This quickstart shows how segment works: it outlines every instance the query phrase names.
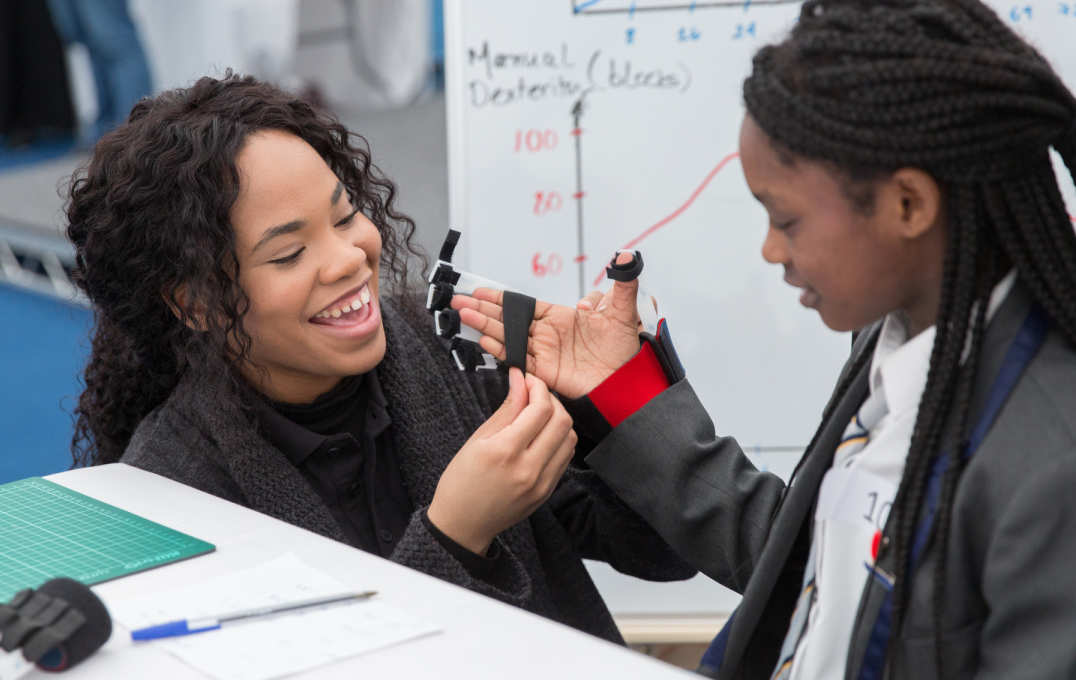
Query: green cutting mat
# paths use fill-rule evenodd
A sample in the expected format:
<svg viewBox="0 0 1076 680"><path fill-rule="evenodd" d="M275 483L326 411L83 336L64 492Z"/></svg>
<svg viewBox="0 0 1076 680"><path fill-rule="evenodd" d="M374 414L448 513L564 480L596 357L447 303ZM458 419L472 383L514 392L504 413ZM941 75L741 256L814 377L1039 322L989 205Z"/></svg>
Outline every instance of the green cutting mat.
<svg viewBox="0 0 1076 680"><path fill-rule="evenodd" d="M0 485L0 602L8 602L18 590L36 587L53 577L68 577L89 585L214 551L213 545L40 478L30 478Z"/></svg>

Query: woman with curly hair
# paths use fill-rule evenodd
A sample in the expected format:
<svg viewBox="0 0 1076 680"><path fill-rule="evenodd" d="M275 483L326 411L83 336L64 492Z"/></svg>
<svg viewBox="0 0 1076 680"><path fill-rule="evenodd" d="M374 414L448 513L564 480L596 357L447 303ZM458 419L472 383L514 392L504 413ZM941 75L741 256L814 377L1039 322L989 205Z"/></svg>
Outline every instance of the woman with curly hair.
<svg viewBox="0 0 1076 680"><path fill-rule="evenodd" d="M429 318L407 287L414 223L394 209L395 186L373 166L365 140L307 104L267 84L230 75L140 101L126 123L100 140L88 165L73 181L67 213L77 256L77 281L94 305L96 323L73 446L76 464L129 463L605 638L621 639L580 558L599 558L628 573L657 580L685 579L693 573L650 528L589 472L568 467L576 442L570 419L542 382L518 373L477 376L458 372L432 332Z"/></svg>

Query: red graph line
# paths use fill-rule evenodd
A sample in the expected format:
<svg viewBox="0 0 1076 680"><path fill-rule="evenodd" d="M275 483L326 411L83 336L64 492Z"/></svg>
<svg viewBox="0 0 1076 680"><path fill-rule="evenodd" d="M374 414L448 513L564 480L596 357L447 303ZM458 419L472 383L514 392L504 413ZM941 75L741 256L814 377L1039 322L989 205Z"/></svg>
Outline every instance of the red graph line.
<svg viewBox="0 0 1076 680"><path fill-rule="evenodd" d="M645 230L638 236L631 240L623 246L621 250L629 250L652 234L678 217L687 210L718 173L731 161L739 156L738 152L733 152L722 159L684 203L673 212ZM598 286L605 274L604 269L593 282L593 286Z"/></svg>

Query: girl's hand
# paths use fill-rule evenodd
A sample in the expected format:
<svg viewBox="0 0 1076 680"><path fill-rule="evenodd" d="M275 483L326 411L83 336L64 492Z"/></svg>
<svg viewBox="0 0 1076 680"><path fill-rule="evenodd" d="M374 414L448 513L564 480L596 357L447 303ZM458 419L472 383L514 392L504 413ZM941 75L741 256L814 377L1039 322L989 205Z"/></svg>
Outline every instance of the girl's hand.
<svg viewBox="0 0 1076 680"><path fill-rule="evenodd" d="M606 294L595 291L579 301L575 309L538 301L529 334L527 361L527 371L543 380L555 391L568 398L577 398L591 391L639 351L639 318L636 306L638 284L636 280L628 283L616 282ZM479 343L483 350L500 359L505 360L502 292L483 288L476 290L472 296L455 295L451 307L459 311L461 321L483 333ZM617 263L630 262L632 255L626 252L618 256Z"/></svg>
<svg viewBox="0 0 1076 680"><path fill-rule="evenodd" d="M475 432L442 473L433 499L427 511L428 518L437 528L459 544L477 554L484 555L496 535L526 518L550 497L572 457L577 439L570 416L541 380L512 368L509 372L509 393L501 407Z"/></svg>

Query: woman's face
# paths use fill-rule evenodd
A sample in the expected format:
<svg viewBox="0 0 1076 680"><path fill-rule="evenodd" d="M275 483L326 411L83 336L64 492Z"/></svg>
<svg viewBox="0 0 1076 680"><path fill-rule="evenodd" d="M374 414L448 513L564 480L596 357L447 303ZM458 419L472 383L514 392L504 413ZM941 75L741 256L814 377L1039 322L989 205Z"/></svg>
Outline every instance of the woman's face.
<svg viewBox="0 0 1076 680"><path fill-rule="evenodd" d="M302 139L286 132L270 130L250 134L236 159L241 187L231 213L240 268L239 283L251 303L242 323L252 340L249 363L241 368L248 379L271 399L295 403L310 402L336 385L341 378L371 371L385 355L385 341L378 296L381 238L374 224L351 205L346 188L317 152Z"/></svg>
<svg viewBox="0 0 1076 680"><path fill-rule="evenodd" d="M874 206L867 214L854 205L831 170L821 163L797 158L791 165L776 152L767 134L747 115L741 128L740 145L742 167L749 189L766 210L770 221L761 251L765 261L783 266L785 282L802 289L800 303L818 311L823 322L834 331L857 330L895 310L908 314L911 328L919 330L933 323L940 287L945 242L936 183L920 170L903 169L874 185Z"/></svg>

